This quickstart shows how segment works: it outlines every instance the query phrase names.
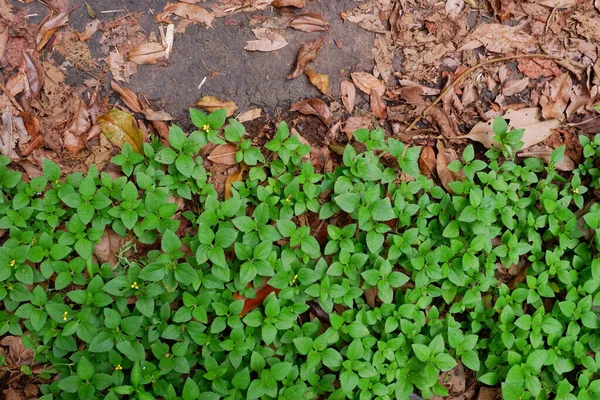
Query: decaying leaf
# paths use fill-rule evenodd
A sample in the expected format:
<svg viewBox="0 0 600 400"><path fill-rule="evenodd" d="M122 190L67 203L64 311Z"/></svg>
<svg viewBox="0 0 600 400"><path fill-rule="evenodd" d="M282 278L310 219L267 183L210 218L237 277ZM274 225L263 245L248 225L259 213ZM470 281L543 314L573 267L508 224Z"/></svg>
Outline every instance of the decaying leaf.
<svg viewBox="0 0 600 400"><path fill-rule="evenodd" d="M422 149L419 160L419 168L422 174L428 178L432 177L436 169L437 163L435 152L432 146L424 146Z"/></svg>
<svg viewBox="0 0 600 400"><path fill-rule="evenodd" d="M194 22L203 24L207 27L212 27L212 23L215 17L214 13L210 12L199 6L194 4L179 2L180 3L169 4L165 7L163 13L156 16L157 20L162 20L172 14L176 15Z"/></svg>
<svg viewBox="0 0 600 400"><path fill-rule="evenodd" d="M9 35L8 26L0 21L0 60L4 57L7 48Z"/></svg>
<svg viewBox="0 0 600 400"><path fill-rule="evenodd" d="M233 183L237 181L241 181L243 177L243 174L247 168L246 164L242 162L238 171L231 173L228 177L225 184L224 193L224 197L226 200L232 197L231 186Z"/></svg>
<svg viewBox="0 0 600 400"><path fill-rule="evenodd" d="M85 2L85 5L86 11L89 17L95 19L97 15L96 11L87 3L89 2Z"/></svg>
<svg viewBox="0 0 600 400"><path fill-rule="evenodd" d="M502 94L505 96L512 96L518 94L529 86L529 77L525 77L521 79L508 79L502 83Z"/></svg>
<svg viewBox="0 0 600 400"><path fill-rule="evenodd" d="M394 53L393 51L394 43L391 33L383 35L377 35L374 42L374 46L372 50L372 54L374 59L377 71L386 84L391 76L392 65Z"/></svg>
<svg viewBox="0 0 600 400"><path fill-rule="evenodd" d="M308 100L304 100L296 103L291 106L290 111L297 111L303 114L316 116L328 127L332 116L332 114L329 108L322 100L316 99L310 99Z"/></svg>
<svg viewBox="0 0 600 400"><path fill-rule="evenodd" d="M340 90L342 102L344 106L349 113L352 113L354 109L356 98L356 88L354 84L347 80L341 82Z"/></svg>
<svg viewBox="0 0 600 400"><path fill-rule="evenodd" d="M294 70L287 77L287 79L294 79L300 76L304 71L308 63L314 60L318 54L319 50L323 47L324 35L312 41L310 41L302 45L298 53L296 62Z"/></svg>
<svg viewBox="0 0 600 400"><path fill-rule="evenodd" d="M291 6L292 7L301 8L305 7L305 0L275 0L270 4L273 6L278 8Z"/></svg>
<svg viewBox="0 0 600 400"><path fill-rule="evenodd" d="M114 91L118 93L123 101L133 112L138 113L142 113L142 107L140 102L137 96L131 89L118 85L115 80L111 80L111 87Z"/></svg>
<svg viewBox="0 0 600 400"><path fill-rule="evenodd" d="M63 144L66 150L68 150L71 154L75 155L81 150L86 147L85 139L84 135L91 127L90 115L86 105L81 99L78 99L78 105L71 121L67 128L63 133Z"/></svg>
<svg viewBox="0 0 600 400"><path fill-rule="evenodd" d="M288 43L282 35L275 31L271 29L265 28L256 28L252 30L255 35L257 40L248 41L243 49L250 51L257 51L268 52L278 50L286 46Z"/></svg>
<svg viewBox="0 0 600 400"><path fill-rule="evenodd" d="M166 49L163 47L161 43L153 42L149 42L140 45L131 50L128 54L128 59L133 62L140 65L149 64L154 64L165 57L166 53Z"/></svg>
<svg viewBox="0 0 600 400"><path fill-rule="evenodd" d="M299 15L292 20L289 25L293 28L297 30L306 32L327 31L329 28L329 24L327 20L321 15L316 13L305 13Z"/></svg>
<svg viewBox="0 0 600 400"><path fill-rule="evenodd" d="M106 228L103 234L100 242L95 245L94 250L94 254L98 259L102 263L109 262L113 267L117 264L118 260L117 256L120 249L124 243L125 239L120 236L114 232L111 228Z"/></svg>
<svg viewBox="0 0 600 400"><path fill-rule="evenodd" d="M145 108L142 112L147 120L150 121L171 121L177 119L165 111L160 110L158 111L149 108Z"/></svg>
<svg viewBox="0 0 600 400"><path fill-rule="evenodd" d="M69 12L63 12L45 21L40 27L37 33L36 38L36 48L39 52L43 48L55 32L59 29L67 24L68 20Z"/></svg>
<svg viewBox="0 0 600 400"><path fill-rule="evenodd" d="M2 126L0 129L0 154L14 160L19 158L15 150L16 141L16 137L14 133L13 118L12 114L8 106L7 106L2 114Z"/></svg>
<svg viewBox="0 0 600 400"><path fill-rule="evenodd" d="M329 76L325 74L320 74L313 71L309 69L306 69L305 72L309 79L312 84L320 90L323 94L328 95L329 91Z"/></svg>
<svg viewBox="0 0 600 400"><path fill-rule="evenodd" d="M242 113L237 116L237 120L241 123L247 122L261 117L262 115L262 109L260 108L255 108Z"/></svg>
<svg viewBox="0 0 600 400"><path fill-rule="evenodd" d="M385 119L387 115L387 108L385 103L381 96L374 91L376 90L372 90L370 96L370 103L371 111L374 116L379 119Z"/></svg>
<svg viewBox="0 0 600 400"><path fill-rule="evenodd" d="M482 386L479 391L478 395L477 400L498 400L502 399L501 388L496 388L484 387Z"/></svg>
<svg viewBox="0 0 600 400"><path fill-rule="evenodd" d="M558 76L549 83L547 85L540 100L540 104L542 108L542 116L546 119L553 119L565 120L564 112L571 97L573 84L570 76L567 72L559 76Z"/></svg>
<svg viewBox="0 0 600 400"><path fill-rule="evenodd" d="M360 27L366 30L377 33L384 33L388 32L383 22L377 12L373 13L368 13L363 10L360 5L359 5L349 13L343 12L342 11L341 16L344 21L347 20L356 24Z"/></svg>
<svg viewBox="0 0 600 400"><path fill-rule="evenodd" d="M507 120L510 129L524 129L525 131L522 140L524 143L522 150L541 142L551 135L553 129L559 128L561 121L553 119L542 121L542 113L540 108L525 108L518 110L510 110L506 112L503 118ZM473 127L469 134L462 136L457 138L467 138L481 143L488 148L499 145L494 141L493 124L492 120L487 122L480 122Z"/></svg>
<svg viewBox="0 0 600 400"><path fill-rule="evenodd" d="M226 108L227 110L227 116L229 117L233 115L237 109L236 104L232 101L221 101L213 96L204 96L194 105L196 106L205 110L205 111L212 112L219 109Z"/></svg>
<svg viewBox="0 0 600 400"><path fill-rule="evenodd" d="M448 165L452 162L459 159L455 150L451 148L447 148L440 142L438 142L438 153L436 161L436 171L442 185L450 194L454 194L450 187L450 183L464 179L464 175L462 171L457 173L449 170Z"/></svg>
<svg viewBox="0 0 600 400"><path fill-rule="evenodd" d="M101 130L108 139L115 145L120 148L127 142L131 145L134 151L141 153L143 146L143 134L136 124L134 117L130 114L114 108L98 118L97 117L97 122L100 126Z"/></svg>
<svg viewBox="0 0 600 400"><path fill-rule="evenodd" d="M106 61L112 74L113 80L120 81L129 82L129 77L137 71L137 64L129 61L126 61L122 54L116 51L112 51L107 58Z"/></svg>
<svg viewBox="0 0 600 400"><path fill-rule="evenodd" d="M458 17L463 10L465 6L465 1L463 0L446 0L445 10L447 14L450 18L454 18Z"/></svg>
<svg viewBox="0 0 600 400"><path fill-rule="evenodd" d="M225 143L227 144L222 144L215 147L207 158L211 162L224 165L230 165L230 166L238 164L236 160L237 145L232 143Z"/></svg>
<svg viewBox="0 0 600 400"><path fill-rule="evenodd" d="M356 72L351 74L354 84L362 91L370 96L371 90L374 90L378 95L382 96L385 94L386 86L383 82L379 80L373 75L369 73L365 72Z"/></svg>
<svg viewBox="0 0 600 400"><path fill-rule="evenodd" d="M44 84L45 78L45 73L43 68L38 59L33 54L31 51L24 51L23 54L21 69L25 74L29 90L34 97L38 97L39 93L42 88Z"/></svg>
<svg viewBox="0 0 600 400"><path fill-rule="evenodd" d="M551 154L554 149L548 146L539 145L537 146L533 146L526 151L522 151L516 154L522 158L526 158L530 157L542 159L547 163L551 162L550 161ZM575 170L576 165L572 158L568 154L564 154L563 159L558 163L554 166L558 170L567 172Z"/></svg>
<svg viewBox="0 0 600 400"><path fill-rule="evenodd" d="M473 30L465 40L465 44L458 50L474 49L483 46L489 51L502 54L517 50L527 52L535 51L537 47L536 39L529 34L524 32L525 23L515 26L511 26L507 25L490 23L491 24L480 24Z"/></svg>

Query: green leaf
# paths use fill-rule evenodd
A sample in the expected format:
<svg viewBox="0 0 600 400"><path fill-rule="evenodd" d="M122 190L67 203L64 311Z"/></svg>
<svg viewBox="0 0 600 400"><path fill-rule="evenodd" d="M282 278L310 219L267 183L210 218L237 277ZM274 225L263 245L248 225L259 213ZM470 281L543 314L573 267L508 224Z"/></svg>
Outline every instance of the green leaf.
<svg viewBox="0 0 600 400"><path fill-rule="evenodd" d="M67 377L63 379L58 383L58 387L66 392L71 393L77 393L78 390L82 383L82 379L78 376L74 375Z"/></svg>
<svg viewBox="0 0 600 400"><path fill-rule="evenodd" d="M357 210L360 205L360 195L353 193L345 193L335 197L334 200L339 207L344 211L348 213L351 213Z"/></svg>
<svg viewBox="0 0 600 400"><path fill-rule="evenodd" d="M344 370L340 375L340 382L341 388L344 393L351 393L356 387L358 385L359 379L358 375L354 372L350 370Z"/></svg>
<svg viewBox="0 0 600 400"><path fill-rule="evenodd" d="M429 361L431 354L430 348L427 346L422 344L418 344L414 343L416 344L412 344L412 348L416 356L420 361L425 362Z"/></svg>
<svg viewBox="0 0 600 400"><path fill-rule="evenodd" d="M81 357L77 365L77 376L83 380L85 381L89 381L94 375L95 371L93 366L89 360L85 357Z"/></svg>
<svg viewBox="0 0 600 400"><path fill-rule="evenodd" d="M227 109L225 108L221 108L223 109L219 109L212 112L208 115L207 122L213 130L217 130L221 128L222 128L225 123L227 115Z"/></svg>
<svg viewBox="0 0 600 400"><path fill-rule="evenodd" d="M263 381L259 379L258 379L251 382L247 392L247 398L248 400L252 400L260 398L264 395L266 390Z"/></svg>
<svg viewBox="0 0 600 400"><path fill-rule="evenodd" d="M454 368L457 364L455 360L449 355L445 353L440 353L435 355L432 361L434 365L442 371L448 371Z"/></svg>
<svg viewBox="0 0 600 400"><path fill-rule="evenodd" d="M461 357L461 360L466 367L474 371L479 371L480 367L480 361L478 356L476 352L471 350L464 352Z"/></svg>
<svg viewBox="0 0 600 400"><path fill-rule="evenodd" d="M181 246L181 242L177 235L170 230L166 230L163 234L161 242L161 246L162 250L166 253L173 254L179 251L179 249Z"/></svg>
<svg viewBox="0 0 600 400"><path fill-rule="evenodd" d="M186 139L186 135L178 125L174 124L170 126L169 135L169 142L172 147L177 150L182 150L183 146Z"/></svg>
<svg viewBox="0 0 600 400"><path fill-rule="evenodd" d="M183 400L197 400L200 394L200 390L198 386L194 380L192 378L188 377L185 382L182 393L182 396Z"/></svg>
<svg viewBox="0 0 600 400"><path fill-rule="evenodd" d="M293 340L295 346L300 354L305 355L312 349L313 345L313 341L311 338L307 337L298 337Z"/></svg>
<svg viewBox="0 0 600 400"><path fill-rule="evenodd" d="M387 198L376 201L374 205L372 205L371 213L372 217L375 221L387 221L392 219L396 217L395 216L391 203L390 199L386 197Z"/></svg>
<svg viewBox="0 0 600 400"><path fill-rule="evenodd" d="M229 142L239 143L243 137L246 131L244 125L233 119L229 119L229 125L224 130L226 140L231 141Z"/></svg>

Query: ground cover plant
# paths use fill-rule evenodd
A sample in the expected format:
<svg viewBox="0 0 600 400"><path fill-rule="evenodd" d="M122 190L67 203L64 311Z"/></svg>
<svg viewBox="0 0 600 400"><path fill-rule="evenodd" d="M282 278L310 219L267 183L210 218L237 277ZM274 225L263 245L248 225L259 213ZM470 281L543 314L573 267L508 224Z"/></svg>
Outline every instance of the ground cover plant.
<svg viewBox="0 0 600 400"><path fill-rule="evenodd" d="M524 131L510 130L502 118L493 121L497 144L478 159L471 145L448 168L463 179L450 183L450 193L418 172L419 149L385 136L381 129L356 131L354 137L366 150L347 145L339 168L322 176L302 157L310 151L282 122L262 153L245 138L245 128L220 110L208 115L192 109L192 120L199 129L188 135L175 125L170 128L169 147L154 139L138 153L127 143L113 161L124 173L116 179L91 167L87 175L77 174L62 177L59 166L46 159L42 176L25 183L4 157L0 159L0 228L7 230L0 252L0 334L17 336L35 353L35 368L21 366L21 372L42 384L42 398L286 399L406 399L414 392L426 399L447 394L446 375L460 363L485 385L501 386L503 399L599 399L600 325L596 309L600 302L600 207L589 194L599 186L600 138L581 137L585 159L568 179L554 171L565 148L555 149L547 166L540 158L514 159ZM248 165L248 178L233 184L228 200L219 199L197 154L207 142L237 144L236 159ZM92 252L107 228L144 245L142 253L123 248L116 263L97 264ZM328 232L321 244L306 219L319 218ZM517 267L520 275L509 281L501 272ZM0 357L0 368L11 368L8 358ZM173 196L187 199L181 210Z"/></svg>

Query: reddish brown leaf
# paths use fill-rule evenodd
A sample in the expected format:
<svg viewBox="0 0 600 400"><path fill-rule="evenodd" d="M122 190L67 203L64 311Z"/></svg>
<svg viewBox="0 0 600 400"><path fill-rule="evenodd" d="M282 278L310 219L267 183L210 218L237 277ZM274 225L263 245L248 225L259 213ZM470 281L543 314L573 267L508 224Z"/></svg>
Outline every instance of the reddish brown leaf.
<svg viewBox="0 0 600 400"><path fill-rule="evenodd" d="M100 242L95 245L93 254L98 258L101 263L109 262L113 268L118 262L117 255L119 250L124 243L124 239L117 234L110 228L106 228Z"/></svg>
<svg viewBox="0 0 600 400"><path fill-rule="evenodd" d="M207 11L203 8L199 6L192 4L188 4L181 2L173 4L169 4L164 8L164 12L162 13L165 17L172 14L185 18L191 21L204 24L208 27L212 27L212 23L215 17L214 13Z"/></svg>
<svg viewBox="0 0 600 400"><path fill-rule="evenodd" d="M165 111L160 110L158 111L153 110L149 108L145 108L142 112L147 120L150 121L171 121L177 119Z"/></svg>
<svg viewBox="0 0 600 400"><path fill-rule="evenodd" d="M298 53L295 68L292 73L287 76L287 79L294 79L300 76L304 71L308 63L314 60L318 54L319 50L322 48L325 35L321 37L312 41L306 43L302 45Z"/></svg>
<svg viewBox="0 0 600 400"><path fill-rule="evenodd" d="M131 50L128 55L129 60L137 64L154 64L165 57L166 52L164 47L160 43L154 42L149 42L140 45Z"/></svg>
<svg viewBox="0 0 600 400"><path fill-rule="evenodd" d="M325 74L320 74L313 71L309 69L306 69L305 72L309 79L312 84L320 90L323 94L328 95L329 91L329 76Z"/></svg>
<svg viewBox="0 0 600 400"><path fill-rule="evenodd" d="M349 113L352 113L355 105L356 97L356 88L354 84L349 81L346 80L342 81L340 90L341 94L342 102L344 106Z"/></svg>
<svg viewBox="0 0 600 400"><path fill-rule="evenodd" d="M14 133L14 126L13 122L14 120L10 109L7 105L2 114L2 126L0 129L0 154L14 160L19 159L19 157L15 150L16 141L17 139Z"/></svg>
<svg viewBox="0 0 600 400"><path fill-rule="evenodd" d="M329 28L329 24L327 20L321 15L316 13L305 13L301 14L292 20L289 25L293 28L297 30L306 32L327 31Z"/></svg>
<svg viewBox="0 0 600 400"><path fill-rule="evenodd" d="M255 289L256 297L249 299L243 296L236 292L233 296L236 300L244 300L244 306L242 311L238 316L243 316L249 312L253 309L262 304L264 300L270 293L275 292L277 295L281 289L274 288L266 283L266 278L263 283ZM251 284L248 285L251 287Z"/></svg>
<svg viewBox="0 0 600 400"><path fill-rule="evenodd" d="M63 142L65 149L69 151L73 156L81 150L86 147L85 140L83 136L91 127L90 115L85 104L82 100L78 99L79 104L70 124L63 134Z"/></svg>
<svg viewBox="0 0 600 400"><path fill-rule="evenodd" d="M24 72L27 79L28 86L30 91L34 97L38 97L40 91L44 85L45 75L44 69L36 57L32 53L31 51L25 51L23 54L21 69Z"/></svg>
<svg viewBox="0 0 600 400"><path fill-rule="evenodd" d="M278 8L292 6L290 7L303 8L305 5L305 0L275 0L270 4L273 6Z"/></svg>
<svg viewBox="0 0 600 400"><path fill-rule="evenodd" d="M387 108L385 103L381 96L376 93L375 90L372 90L370 96L370 103L371 111L376 118L381 119L385 119L387 115Z"/></svg>
<svg viewBox="0 0 600 400"><path fill-rule="evenodd" d="M227 110L227 116L229 117L233 115L237 109L236 104L232 101L221 101L213 96L204 96L194 105L201 108L208 112L212 112L219 109L226 108Z"/></svg>
<svg viewBox="0 0 600 400"><path fill-rule="evenodd" d="M1 22L0 23L0 60L3 58L7 48L9 35L8 29L7 25Z"/></svg>
<svg viewBox="0 0 600 400"><path fill-rule="evenodd" d="M27 112L21 112L21 116L23 120L26 129L29 135L33 138L37 137L39 135L40 129L40 123L37 117Z"/></svg>
<svg viewBox="0 0 600 400"><path fill-rule="evenodd" d="M419 168L422 174L428 178L432 177L436 168L437 162L435 153L434 149L430 146L426 146L422 148L419 160Z"/></svg>
<svg viewBox="0 0 600 400"><path fill-rule="evenodd" d="M290 111L297 111L303 114L310 115L314 115L318 117L326 126L328 126L332 116L332 114L329 108L322 100L316 99L311 99L309 100L304 100L296 103L291 106Z"/></svg>
<svg viewBox="0 0 600 400"><path fill-rule="evenodd" d="M66 25L68 21L69 12L63 12L47 20L41 25L36 36L36 49L39 51L44 47L51 37L57 30Z"/></svg>
<svg viewBox="0 0 600 400"><path fill-rule="evenodd" d="M372 90L376 90L374 91L381 96L385 95L386 86L383 82L379 80L373 75L369 73L365 72L356 72L351 74L353 81L358 88L369 96Z"/></svg>
<svg viewBox="0 0 600 400"><path fill-rule="evenodd" d="M564 112L571 97L572 86L573 86L571 77L567 72L553 79L550 83L548 83L540 100L540 104L542 107L542 115L544 119L552 119L565 120Z"/></svg>
<svg viewBox="0 0 600 400"><path fill-rule="evenodd" d="M232 197L231 186L234 182L239 181L241 181L243 177L243 174L247 167L245 163L242 162L240 167L238 171L231 173L228 177L225 183L224 194L224 199L228 199Z"/></svg>
<svg viewBox="0 0 600 400"><path fill-rule="evenodd" d="M216 146L207 158L209 160L214 163L225 165L235 165L239 163L236 160L237 145L232 143L227 143Z"/></svg>
<svg viewBox="0 0 600 400"><path fill-rule="evenodd" d="M464 176L462 171L457 173L453 172L448 169L448 165L453 161L458 160L458 156L454 149L449 148L445 148L439 141L438 143L439 151L437 157L437 163L436 168L438 176L443 186L448 192L452 194L452 190L449 185L451 182L463 180Z"/></svg>
<svg viewBox="0 0 600 400"><path fill-rule="evenodd" d="M111 88L120 95L123 101L133 112L138 113L142 113L142 107L140 102L137 96L131 89L118 85L115 80L111 80Z"/></svg>
<svg viewBox="0 0 600 400"><path fill-rule="evenodd" d="M247 122L261 117L262 115L262 109L260 108L255 108L242 113L237 116L236 119L241 123Z"/></svg>

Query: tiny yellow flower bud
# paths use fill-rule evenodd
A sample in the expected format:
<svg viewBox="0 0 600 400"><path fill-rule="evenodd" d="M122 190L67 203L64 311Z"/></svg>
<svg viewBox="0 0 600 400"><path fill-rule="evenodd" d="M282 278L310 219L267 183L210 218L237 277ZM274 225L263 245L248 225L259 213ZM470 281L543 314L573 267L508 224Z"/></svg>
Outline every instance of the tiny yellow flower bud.
<svg viewBox="0 0 600 400"><path fill-rule="evenodd" d="M579 194L579 192L578 188L575 188L571 191L575 194Z"/></svg>
<svg viewBox="0 0 600 400"><path fill-rule="evenodd" d="M293 282L295 282L298 278L298 274L295 274L293 278Z"/></svg>
<svg viewBox="0 0 600 400"><path fill-rule="evenodd" d="M139 289L139 287L136 281L135 281L131 284L131 288L133 289L137 289L135 290Z"/></svg>
<svg viewBox="0 0 600 400"><path fill-rule="evenodd" d="M115 368L116 371L118 371L122 370L122 367L119 363Z"/></svg>
<svg viewBox="0 0 600 400"><path fill-rule="evenodd" d="M8 291L13 290L13 286L10 282L7 286L7 289L10 290Z"/></svg>
<svg viewBox="0 0 600 400"><path fill-rule="evenodd" d="M68 312L66 311L62 314L63 320L64 321L66 321L67 320Z"/></svg>
<svg viewBox="0 0 600 400"><path fill-rule="evenodd" d="M10 266L13 267L16 263L16 262L14 259L10 261Z"/></svg>
<svg viewBox="0 0 600 400"><path fill-rule="evenodd" d="M59 184L59 180L58 179L53 182L58 185Z"/></svg>
<svg viewBox="0 0 600 400"><path fill-rule="evenodd" d="M207 132L210 130L210 126L207 124L206 123L203 127L203 129L206 133Z"/></svg>

